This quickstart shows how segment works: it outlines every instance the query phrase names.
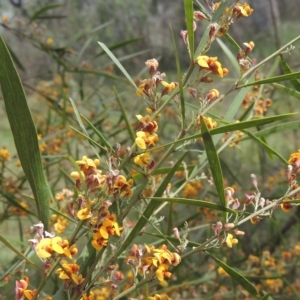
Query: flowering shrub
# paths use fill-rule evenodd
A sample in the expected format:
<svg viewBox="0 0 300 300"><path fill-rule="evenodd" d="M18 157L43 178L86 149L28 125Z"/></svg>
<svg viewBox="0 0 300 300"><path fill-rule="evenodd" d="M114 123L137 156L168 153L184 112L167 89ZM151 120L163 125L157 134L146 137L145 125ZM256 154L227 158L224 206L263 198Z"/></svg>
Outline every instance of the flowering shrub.
<svg viewBox="0 0 300 300"><path fill-rule="evenodd" d="M263 130L251 131L247 130L289 118L294 114L266 116L272 109L269 85L289 79L295 88L294 93L299 93L298 74L290 70L282 55L297 38L280 49L260 63L251 58L255 45L253 41L246 42L240 47L228 34L230 27L252 15L253 9L246 3L224 1L206 6L199 5L199 11L194 10L192 1L184 0L187 29L180 32L181 42L185 44L190 60L190 67L182 75L180 67L180 58L176 55L178 74L177 82L168 80L168 75L160 69L159 61L153 57L145 62L148 73L144 79L133 80L110 50L104 44L98 43L121 70L133 87L132 96L145 104L142 112L132 102L127 112L116 89L115 91L121 117L119 122L105 112L99 121L91 109L87 118L78 113L85 108L75 99L61 106L58 99L64 99L77 89L75 80L68 76L56 76L51 84L40 83L35 91L37 98L46 99L49 105L49 115L55 112L60 124L52 127L50 120L37 122L37 132L29 111L22 85L4 41L0 45L1 64L0 73L2 91L18 155L18 160L5 148L0 148L1 178L1 192L5 209L1 220L17 217L38 220L23 232L21 251L4 235L0 235L1 241L17 255L10 267L0 266L4 288L15 279L15 299L72 299L147 299L151 300L212 298L217 299L266 299L267 293L275 296L284 293L292 297L298 295L299 285L297 279L289 282L286 278L300 254L299 242L291 239L289 249L265 250L266 244L256 243L260 253L249 243L252 227L244 227L244 223L264 226L283 212L291 212L298 205L300 188L296 182L300 168L300 151L291 154L288 161L267 143L265 137L273 131L280 132L282 125L269 125ZM229 145L232 152L249 138L280 162L285 171L269 179L268 187L257 175L248 174L230 185L223 175L219 154ZM210 55L210 46L220 38L226 38L235 49L236 63L239 67L239 78L223 93L216 85L232 74L228 60ZM257 70L276 55L280 55L285 75L266 78ZM200 41L196 41L194 33L201 21L207 28ZM270 197L267 191L280 182L283 187L282 194ZM22 166L25 177L9 170L12 159L18 168ZM227 108L218 117L213 109L221 102L226 102ZM51 47L54 42L49 36L41 45ZM123 127L121 133L110 124L114 122ZM85 63L85 71L90 75L91 66ZM250 181L249 191L241 182ZM243 116L236 117L240 107ZM29 244L23 242L24 235ZM176 44L173 36L175 54ZM75 128L78 122L80 129Z"/></svg>

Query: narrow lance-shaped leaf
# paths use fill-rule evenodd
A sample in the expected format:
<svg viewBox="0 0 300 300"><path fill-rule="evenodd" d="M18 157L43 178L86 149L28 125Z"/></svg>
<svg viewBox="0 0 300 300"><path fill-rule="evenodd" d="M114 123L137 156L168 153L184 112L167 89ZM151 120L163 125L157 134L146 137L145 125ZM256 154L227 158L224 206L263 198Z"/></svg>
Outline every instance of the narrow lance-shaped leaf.
<svg viewBox="0 0 300 300"><path fill-rule="evenodd" d="M223 207L226 207L225 190L224 192L223 178L222 171L218 155L216 150L211 136L204 120L204 116L200 116L200 120L201 128L205 148L207 157L216 188L219 198L220 202ZM224 214L224 220L226 223L226 214Z"/></svg>
<svg viewBox="0 0 300 300"><path fill-rule="evenodd" d="M283 57L283 55L280 55L280 59L282 68L285 74L291 74L292 72L292 71L289 66L286 62ZM291 83L298 92L300 92L300 83L297 79L293 79L289 81L291 82Z"/></svg>
<svg viewBox="0 0 300 300"><path fill-rule="evenodd" d="M138 37L136 38L135 38L128 40L123 41L109 47L107 48L111 51L116 49L121 48L127 45L143 39L145 38L143 37ZM95 55L94 58L95 58L102 55L106 53L105 51L101 51L101 52Z"/></svg>
<svg viewBox="0 0 300 300"><path fill-rule="evenodd" d="M296 121L292 122L285 122L281 124L274 126L269 127L255 133L253 134L257 137L269 136L269 135L281 132L286 130L299 129L300 127L300 123L299 121ZM246 136L246 137L241 138L240 141L246 140L250 138Z"/></svg>
<svg viewBox="0 0 300 300"><path fill-rule="evenodd" d="M283 85L275 83L271 84L278 90L288 94L289 95L298 99L300 99L300 92L293 89L287 87Z"/></svg>
<svg viewBox="0 0 300 300"><path fill-rule="evenodd" d="M218 265L224 269L230 276L232 278L236 281L246 290L252 295L255 296L257 296L257 291L253 285L242 275L240 273L233 269L223 262L210 253L206 251L207 254L216 261Z"/></svg>
<svg viewBox="0 0 300 300"><path fill-rule="evenodd" d="M177 76L178 80L179 90L180 101L181 117L181 127L183 131L185 128L185 102L183 89L182 74L180 64L179 56L172 28L171 26L170 28L172 36L173 47L176 61Z"/></svg>
<svg viewBox="0 0 300 300"><path fill-rule="evenodd" d="M194 23L193 16L193 1L191 0L184 0L184 4L186 21L187 28L188 34L188 42L190 58L191 61L194 61L194 28L193 21Z"/></svg>
<svg viewBox="0 0 300 300"><path fill-rule="evenodd" d="M242 88L249 86L265 84L270 83L285 81L290 80L288 81L294 80L298 78L300 78L300 72L294 72L294 73L277 76L269 78L256 81L246 84L243 85L238 88L244 87Z"/></svg>
<svg viewBox="0 0 300 300"><path fill-rule="evenodd" d="M126 125L127 130L132 142L136 141L135 140L135 135L132 129L132 127L129 120L122 102L118 93L115 87L114 90L114 91L116 98L117 101L121 110L121 113Z"/></svg>
<svg viewBox="0 0 300 300"><path fill-rule="evenodd" d="M8 241L1 235L0 236L0 240L5 246L6 244L6 247L10 249L20 258L25 261L29 264L32 265L38 269L40 269L39 267L22 253L19 251Z"/></svg>
<svg viewBox="0 0 300 300"><path fill-rule="evenodd" d="M118 67L129 81L133 86L134 87L137 89L137 87L134 81L131 77L126 70L115 56L104 43L98 42L98 43L107 54L113 61Z"/></svg>
<svg viewBox="0 0 300 300"><path fill-rule="evenodd" d="M45 176L43 171L43 167L38 144L37 134L27 103L26 98L21 81L14 65L12 59L3 39L0 36L0 81L7 114L17 151L21 164L34 196L39 218L43 223L47 230L49 217L49 206L48 202L50 198L50 193Z"/></svg>
<svg viewBox="0 0 300 300"><path fill-rule="evenodd" d="M30 23L36 19L41 17L42 14L49 10L56 9L54 8L62 7L62 4L52 4L54 5L49 5L42 8L34 13L30 19Z"/></svg>
<svg viewBox="0 0 300 300"><path fill-rule="evenodd" d="M210 131L210 135L215 135L223 133L230 132L238 130L242 130L248 128L255 127L261 125L270 123L276 121L282 120L296 115L298 113L292 113L288 114L280 115L277 116L258 119L247 121L236 123L231 124L215 128L211 130ZM151 150L156 149L154 150L161 148L168 146L168 145L177 144L181 143L185 141L197 139L203 136L203 134L202 133L198 133L181 139L179 139L174 142L168 143L154 148Z"/></svg>
<svg viewBox="0 0 300 300"><path fill-rule="evenodd" d="M288 162L276 151L268 145L262 140L260 139L250 132L245 130L242 131L245 133L252 139L258 143L266 149L267 153L271 154L270 155L274 154L275 155L286 165L288 165Z"/></svg>

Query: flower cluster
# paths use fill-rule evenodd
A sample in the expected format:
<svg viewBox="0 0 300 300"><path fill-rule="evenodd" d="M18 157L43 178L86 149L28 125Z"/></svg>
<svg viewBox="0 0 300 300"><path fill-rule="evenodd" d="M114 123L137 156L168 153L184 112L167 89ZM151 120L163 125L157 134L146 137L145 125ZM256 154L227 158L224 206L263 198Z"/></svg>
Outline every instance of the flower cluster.
<svg viewBox="0 0 300 300"><path fill-rule="evenodd" d="M120 195L125 198L129 198L132 194L132 190L133 180L131 179L127 181L123 175L119 174L119 170L114 170L106 174L102 174L102 171L97 168L100 164L99 158L93 160L84 155L82 160L76 161L80 168L80 171L73 171L70 176L76 180L76 186L79 190L84 182L88 193L97 191L99 189L103 189L106 183L106 194L116 196ZM89 215L88 211L89 207L89 203L83 198L84 202L87 206L83 215ZM91 216L84 218L86 219Z"/></svg>
<svg viewBox="0 0 300 300"><path fill-rule="evenodd" d="M206 70L205 76L210 73L220 76L221 78L229 73L227 68L223 68L217 57L209 57L205 55L201 55L197 57L197 62L200 67L200 70Z"/></svg>
<svg viewBox="0 0 300 300"><path fill-rule="evenodd" d="M206 125L209 130L213 129L217 127L217 122L213 121L212 118L208 117L206 117L199 115L196 120L197 122L196 128L197 126L197 128L201 128L201 119L202 117Z"/></svg>
<svg viewBox="0 0 300 300"><path fill-rule="evenodd" d="M33 248L38 256L43 260L51 257L55 254L65 257L72 258L72 256L77 254L78 251L75 244L70 246L68 240L64 240L58 236L55 237L50 233L44 230L44 226L41 222L33 226L37 229L37 233L35 238L29 240Z"/></svg>
<svg viewBox="0 0 300 300"><path fill-rule="evenodd" d="M9 161L10 159L10 155L11 157L10 151L5 148L0 148L0 161Z"/></svg>
<svg viewBox="0 0 300 300"><path fill-rule="evenodd" d="M55 273L58 274L59 274L59 278L65 281L65 284L69 286L70 282L74 283L75 285L79 285L83 280L82 274L79 274L79 271L80 267L78 264L74 263L70 264L66 263L62 263L62 268L58 268Z"/></svg>
<svg viewBox="0 0 300 300"><path fill-rule="evenodd" d="M189 198L195 197L203 187L201 182L197 180L193 180L193 181L187 183L184 188L182 192L182 196L186 198L188 197Z"/></svg>
<svg viewBox="0 0 300 300"><path fill-rule="evenodd" d="M157 60L153 58L154 59L147 60L145 63L149 70L151 77L141 81L137 91L136 92L137 96L146 96L152 103L153 101L153 107L150 108L155 109L156 109L156 105L158 101L157 96L157 88L161 83L164 87L162 91L160 96L166 95L172 91L176 88L178 84L174 82L169 83L163 80L164 79L166 75L165 73L161 73L157 71L159 64Z"/></svg>
<svg viewBox="0 0 300 300"><path fill-rule="evenodd" d="M180 263L181 259L180 255L172 252L167 249L167 246L163 245L160 249L150 246L145 245L144 249L136 245L134 245L131 250L130 256L127 259L127 263L133 267L136 274L138 272L145 277L148 276L155 276L159 281L163 281L166 278L170 278L172 274L168 270L171 265L176 266Z"/></svg>
<svg viewBox="0 0 300 300"><path fill-rule="evenodd" d="M108 243L108 240L111 235L115 235L120 236L120 234L122 230L119 226L116 220L116 216L114 214L110 214L108 208L110 204L110 203L106 202L105 201L99 210L97 218L93 218L92 222L94 225L94 232L92 241L92 245L95 249L100 250L104 247L106 247Z"/></svg>
<svg viewBox="0 0 300 300"><path fill-rule="evenodd" d="M97 168L100 164L100 163L99 159L95 159L93 160L87 157L88 156L83 156L82 160L76 161L77 165L80 167L80 171L73 171L70 176L76 180L76 187L79 189L84 182L89 192L93 192L96 188L100 188L103 187L106 181L106 175L103 175L101 170L97 169Z"/></svg>
<svg viewBox="0 0 300 300"><path fill-rule="evenodd" d="M234 23L239 19L243 17L247 17L251 15L253 13L253 9L249 6L249 4L245 2L244 4L236 3L233 7L227 8L226 8L218 23L218 29L216 33L216 35L220 37L224 35L228 32L230 25ZM216 2L212 7L212 12L216 12L220 6L221 2Z"/></svg>
<svg viewBox="0 0 300 300"><path fill-rule="evenodd" d="M29 278L27 276L23 276L23 279L19 280L21 281L16 281L15 288L15 300L19 300L23 299L24 296L25 298L31 300L35 294L36 292L36 290L31 290L27 289L30 281L29 282Z"/></svg>
<svg viewBox="0 0 300 300"><path fill-rule="evenodd" d="M249 61L248 56L252 51L255 45L253 41L248 42L250 43L244 43L245 47L246 46L245 50L241 49L239 51L237 55L237 59L240 66L241 72L243 73L249 69L252 64L250 60Z"/></svg>
<svg viewBox="0 0 300 300"><path fill-rule="evenodd" d="M261 117L265 115L268 110L268 108L272 106L272 101L268 96L271 90L267 89L261 89L259 85L257 85L252 87L251 91L248 92L243 100L242 105L245 109L249 108L249 106L253 105L253 110L256 117ZM259 74L255 74L257 75L255 77L257 81L259 78Z"/></svg>

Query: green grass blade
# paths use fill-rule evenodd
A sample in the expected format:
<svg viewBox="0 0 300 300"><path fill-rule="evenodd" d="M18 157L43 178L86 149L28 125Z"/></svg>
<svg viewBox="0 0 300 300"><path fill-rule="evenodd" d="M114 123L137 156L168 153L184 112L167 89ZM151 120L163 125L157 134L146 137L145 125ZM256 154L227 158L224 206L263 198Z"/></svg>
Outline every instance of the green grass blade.
<svg viewBox="0 0 300 300"><path fill-rule="evenodd" d="M258 300L273 300L273 299L268 293L266 294L261 298Z"/></svg>
<svg viewBox="0 0 300 300"><path fill-rule="evenodd" d="M176 198L156 197L149 197L148 199L156 200L156 201L173 203L189 205L196 206L200 207L207 208L219 211L233 213L231 214L235 214L238 212L234 210L223 206L221 205L206 201L200 200L191 199L183 198Z"/></svg>
<svg viewBox="0 0 300 300"><path fill-rule="evenodd" d="M17 207L22 211L26 212L28 214L33 215L37 217L35 213L30 210L28 210L21 205L19 204L18 200L14 195L7 192L1 188L0 189L0 193L7 201L11 205Z"/></svg>
<svg viewBox="0 0 300 300"><path fill-rule="evenodd" d="M284 114L276 116L269 117L247 121L236 123L231 124L220 127L215 128L211 130L210 131L210 135L214 135L227 132L231 132L237 130L241 130L266 124L292 117L298 114L296 113L291 113L287 114Z"/></svg>
<svg viewBox="0 0 300 300"><path fill-rule="evenodd" d="M43 170L42 160L40 155L37 134L27 103L25 93L21 81L14 65L12 59L3 39L0 36L0 81L7 114L18 155L24 172L32 190L37 208L39 218L44 224L46 229L48 228L49 214L49 200L51 196Z"/></svg>
<svg viewBox="0 0 300 300"><path fill-rule="evenodd" d="M26 73L26 70L23 65L20 61L17 56L11 48L7 45L6 45L9 51L14 62L17 66L21 70L25 73Z"/></svg>
<svg viewBox="0 0 300 300"><path fill-rule="evenodd" d="M107 54L113 61L118 67L129 81L133 86L136 89L138 89L134 81L123 66L121 64L117 58L115 56L104 43L98 42L98 43Z"/></svg>
<svg viewBox="0 0 300 300"><path fill-rule="evenodd" d="M257 296L257 291L253 285L242 275L240 273L233 269L223 262L210 253L206 251L207 254L221 267L229 274L231 278L232 278L236 281L246 290L252 295L255 296Z"/></svg>
<svg viewBox="0 0 300 300"><path fill-rule="evenodd" d="M204 51L207 46L208 40L209 38L210 26L207 26L207 27L199 43L195 52L195 56L193 57L197 58L200 55L202 55Z"/></svg>
<svg viewBox="0 0 300 300"><path fill-rule="evenodd" d="M225 191L224 188L222 171L218 155L216 150L211 136L204 120L202 116L200 116L200 120L201 128L206 153L215 185L219 198L221 205L221 206L226 207ZM226 214L224 214L224 220L226 223Z"/></svg>
<svg viewBox="0 0 300 300"><path fill-rule="evenodd" d="M244 89L240 90L232 102L227 111L225 115L225 120L229 122L233 121L233 120L241 105L246 95L250 89L251 88L242 88Z"/></svg>
<svg viewBox="0 0 300 300"><path fill-rule="evenodd" d="M283 55L280 55L280 60L282 68L285 74L291 74L292 72L292 71L286 61L284 60ZM298 92L300 92L300 83L299 81L295 79L296 80L290 80L291 83Z"/></svg>
<svg viewBox="0 0 300 300"><path fill-rule="evenodd" d="M220 5L216 11L213 15L211 21L213 23L218 22L225 11L225 9L229 7L230 5L230 1L228 0L222 0Z"/></svg>
<svg viewBox="0 0 300 300"><path fill-rule="evenodd" d="M241 48L235 40L227 33L227 34L224 35L224 36L233 47L234 47L238 52Z"/></svg>
<svg viewBox="0 0 300 300"><path fill-rule="evenodd" d="M116 49L121 48L129 44L133 43L137 41L142 40L145 38L143 37L139 37L135 38L124 41L118 43L107 48L111 51ZM99 57L100 56L106 53L106 51L101 51L100 53L96 54L93 58Z"/></svg>
<svg viewBox="0 0 300 300"><path fill-rule="evenodd" d="M279 158L285 165L289 165L288 164L287 160L283 158L280 154L268 145L263 141L257 137L253 134L248 131L244 130L242 131L249 136L252 139L258 143L263 147L265 148L267 152L271 155L273 154Z"/></svg>
<svg viewBox="0 0 300 300"><path fill-rule="evenodd" d="M114 151L113 147L110 144L107 140L95 126L83 115L80 116L88 123L88 124L93 131L98 137L103 145L108 149L110 149L110 151ZM105 148L98 143L97 143L101 148L105 150ZM89 140L93 143L95 143L95 141L93 141L89 136ZM85 137L87 137L86 135Z"/></svg>
<svg viewBox="0 0 300 300"><path fill-rule="evenodd" d="M181 127L183 131L185 128L185 103L183 89L182 75L180 63L179 56L173 32L172 27L170 27L172 38L173 47L175 56L177 73L177 77L179 89L180 104L181 114Z"/></svg>
<svg viewBox="0 0 300 300"><path fill-rule="evenodd" d="M186 23L188 34L188 43L189 49L190 59L193 63L194 59L194 30L193 21L194 23L193 16L193 1L191 0L184 0L184 5L185 13Z"/></svg>
<svg viewBox="0 0 300 300"><path fill-rule="evenodd" d="M0 236L0 240L6 247L10 249L19 257L23 260L25 260L28 264L32 265L38 269L40 270L40 267L39 267L33 262L29 259L22 253L19 251L1 235Z"/></svg>
<svg viewBox="0 0 300 300"><path fill-rule="evenodd" d="M159 206L160 202L153 200L151 200L140 218L122 245L116 252L116 257L118 257L130 244L136 236L138 236L150 217L151 217L156 208ZM169 172L160 185L154 195L154 197L161 197L175 173L178 169L181 163L185 157L188 152L185 152L176 163L173 167L171 171Z"/></svg>
<svg viewBox="0 0 300 300"><path fill-rule="evenodd" d="M281 132L287 130L299 129L300 127L300 123L299 121L295 121L293 122L289 122L281 124L264 129L253 134L257 137L261 137L268 136L271 134L273 134ZM248 137L243 137L240 141L246 140L250 138Z"/></svg>
<svg viewBox="0 0 300 300"><path fill-rule="evenodd" d="M225 54L232 65L234 70L236 73L236 77L239 76L240 72L240 67L237 60L236 56L233 53L228 47L222 40L223 39L216 39L216 40L222 50Z"/></svg>
<svg viewBox="0 0 300 300"><path fill-rule="evenodd" d="M300 92L293 89L287 87L283 85L275 83L271 84L278 90L288 94L289 95L295 98L300 99Z"/></svg>
<svg viewBox="0 0 300 300"><path fill-rule="evenodd" d="M123 104L115 87L113 88L116 98L117 101L121 110L121 113L126 125L126 127L132 142L136 141L135 140L135 134L132 129L132 127L128 119L128 115L125 110Z"/></svg>
<svg viewBox="0 0 300 300"><path fill-rule="evenodd" d="M296 115L298 113L291 113L289 114L285 114L276 116L253 120L236 123L231 124L215 128L211 130L210 131L210 135L215 135L238 130L243 130L248 128L255 127L261 125L270 123L288 118ZM203 137L203 133L199 133L180 139L176 140L176 141L159 146L156 147L151 150L158 149L175 144L178 144L186 141L193 140Z"/></svg>
<svg viewBox="0 0 300 300"><path fill-rule="evenodd" d="M30 23L34 21L35 19L40 18L42 14L49 10L55 9L56 8L64 6L61 4L52 4L54 5L49 5L42 8L34 13L31 17L29 21Z"/></svg>
<svg viewBox="0 0 300 300"><path fill-rule="evenodd" d="M300 72L294 72L294 73L277 76L261 80L256 81L246 84L243 85L238 88L244 87L242 88L255 85L259 85L264 84L278 82L285 81L290 80L288 81L294 80L298 78L300 78Z"/></svg>

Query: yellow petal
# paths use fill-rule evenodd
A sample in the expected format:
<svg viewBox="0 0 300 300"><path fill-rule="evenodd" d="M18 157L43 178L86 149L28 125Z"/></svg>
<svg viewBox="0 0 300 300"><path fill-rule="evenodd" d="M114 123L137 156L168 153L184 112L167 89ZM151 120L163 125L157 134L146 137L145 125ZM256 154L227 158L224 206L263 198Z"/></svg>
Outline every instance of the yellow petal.
<svg viewBox="0 0 300 300"><path fill-rule="evenodd" d="M109 235L105 227L103 226L101 226L99 231L101 235L104 239L108 239L109 237Z"/></svg>
<svg viewBox="0 0 300 300"><path fill-rule="evenodd" d="M138 147L141 149L145 150L146 148L146 144L143 138L139 137L137 137L135 141Z"/></svg>

